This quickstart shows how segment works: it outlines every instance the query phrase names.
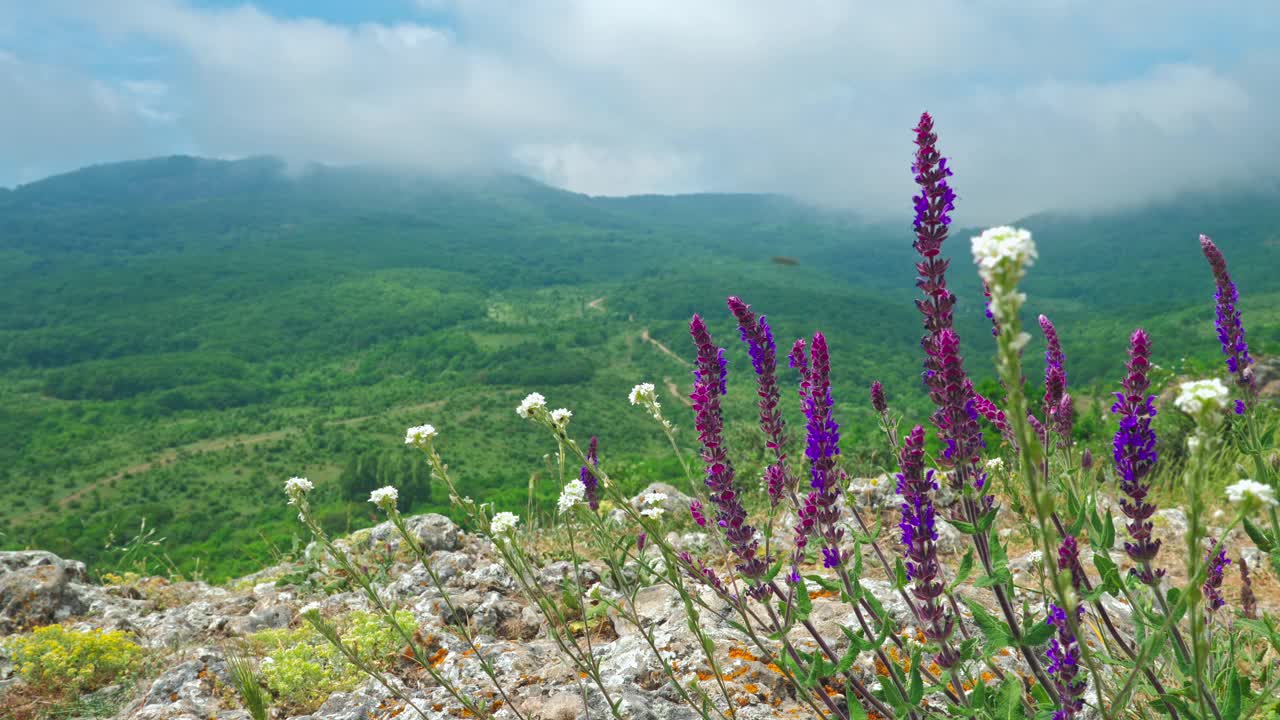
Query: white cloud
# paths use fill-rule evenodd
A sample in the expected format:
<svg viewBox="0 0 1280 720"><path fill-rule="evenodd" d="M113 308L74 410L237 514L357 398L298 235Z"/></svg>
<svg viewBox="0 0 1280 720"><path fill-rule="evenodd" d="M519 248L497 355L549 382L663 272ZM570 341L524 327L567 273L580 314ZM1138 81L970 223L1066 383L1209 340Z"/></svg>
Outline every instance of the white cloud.
<svg viewBox="0 0 1280 720"><path fill-rule="evenodd" d="M1168 195L1172 190L1263 171L1280 159L1280 144L1259 142L1265 118L1280 110L1271 82L1278 55L1247 51L1264 47L1280 20L1265 0L1240 3L1231 15L1192 2L1143 0L1104 11L1092 3L935 0L916 3L853 3L831 0L786 4L763 0L535 1L515 4L474 0L419 0L424 16L395 24L336 25L313 19L281 19L249 6L232 9L198 8L176 0L123 0L110 4L68 4L62 10L115 43L143 42L162 47L178 59L164 79L134 78L97 99L97 113L180 127L199 151L212 155L275 153L295 159L380 163L448 169L500 167L529 171L553 183L590 193L714 190L778 191L873 212L909 212L911 127L924 108L936 114L943 152L953 157L962 223L1005 220L1046 207L1094 208Z"/></svg>

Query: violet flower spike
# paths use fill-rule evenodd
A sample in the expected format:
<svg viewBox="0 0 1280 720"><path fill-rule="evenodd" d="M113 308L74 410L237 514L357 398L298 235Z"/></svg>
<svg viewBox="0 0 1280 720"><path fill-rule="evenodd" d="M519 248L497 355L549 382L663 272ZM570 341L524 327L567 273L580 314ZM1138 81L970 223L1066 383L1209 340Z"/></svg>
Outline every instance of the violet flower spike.
<svg viewBox="0 0 1280 720"><path fill-rule="evenodd" d="M785 424L779 405L780 393L777 376L776 347L771 329L764 315L757 316L739 297L727 298L728 307L738 321L741 339L747 344L753 367L757 376L757 389L760 427L766 438L766 444L774 452L774 462L765 470L765 479L771 503L775 505L780 501L783 491L793 485L789 478L784 448L786 443Z"/></svg>
<svg viewBox="0 0 1280 720"><path fill-rule="evenodd" d="M1140 567L1133 570L1145 584L1153 585L1165 574L1163 569L1151 571L1151 565L1161 546L1161 541L1152 537L1153 522L1151 518L1157 507L1147 500L1152 486L1147 480L1157 461L1156 437L1151 425L1156 412L1153 395L1148 395L1151 345L1146 332L1139 328L1131 335L1127 378L1122 382L1123 392L1117 392L1111 412L1120 416L1120 423L1113 442L1113 455L1121 491L1125 495L1120 500L1121 509L1129 521L1126 526L1132 542L1125 542L1125 549L1130 558Z"/></svg>
<svg viewBox="0 0 1280 720"><path fill-rule="evenodd" d="M734 481L734 468L723 446L723 419L720 403L724 385L725 363L723 349L715 346L704 321L695 313L690 323L690 332L697 350L694 390L690 395L695 413L695 424L702 447L701 454L706 471L705 483L710 491L709 499L716 507L715 521L724 530L727 543L739 560L736 568L748 579L759 578L767 569L767 560L760 555L755 528L747 522L747 513L740 500Z"/></svg>
<svg viewBox="0 0 1280 720"><path fill-rule="evenodd" d="M873 409L879 414L883 415L888 409L887 402L882 383L878 380L871 383L870 390L870 398Z"/></svg>
<svg viewBox="0 0 1280 720"><path fill-rule="evenodd" d="M1063 443L1070 443L1073 420L1073 415L1070 397L1067 393L1067 377L1064 365L1066 360L1056 329L1050 320L1044 315L1040 315L1038 320L1046 341L1043 410L1045 423L1055 431Z"/></svg>
<svg viewBox="0 0 1280 720"><path fill-rule="evenodd" d="M1059 709L1053 714L1053 720L1074 720L1084 707L1084 692L1086 688L1086 680L1080 676L1080 647L1070 625L1065 611L1055 605L1050 605L1050 611L1046 622L1057 630L1050 639L1047 654L1049 664L1047 671L1052 678L1059 698ZM1078 606L1076 610L1078 624L1084 613L1084 606Z"/></svg>
<svg viewBox="0 0 1280 720"><path fill-rule="evenodd" d="M1206 558L1209 567L1206 581L1201 588L1207 603L1207 611L1210 615L1226 604L1221 591L1226 565L1232 562L1227 558L1225 547L1221 547L1216 555L1211 552Z"/></svg>
<svg viewBox="0 0 1280 720"><path fill-rule="evenodd" d="M1058 553L1058 569L1069 573L1071 584L1076 591L1081 591L1086 576L1079 557L1079 547L1077 539L1071 535L1066 535L1061 542Z"/></svg>
<svg viewBox="0 0 1280 720"><path fill-rule="evenodd" d="M587 463L581 467L579 479L586 489L585 498L591 511L597 511L599 507L599 481L593 471L598 467L598 438L594 435L590 440L586 455Z"/></svg>
<svg viewBox="0 0 1280 720"><path fill-rule="evenodd" d="M806 419L806 455L810 468L812 492L801 512L801 525L807 519L804 514L812 503L813 530L823 539L824 564L829 568L838 567L844 560L839 548L845 531L839 527L840 509L837 502L840 494L841 477L835 463L839 452L839 428L832 414L834 402L831 392L829 352L824 335L818 332L813 337L808 362L802 357L797 359L796 354L803 355L803 343L799 340L793 348L792 365L801 370L800 394Z"/></svg>
<svg viewBox="0 0 1280 720"><path fill-rule="evenodd" d="M943 645L944 649L934 659L943 668L951 668L960 659L945 643L954 628L955 619L947 610L941 598L945 588L941 578L941 566L937 552L936 516L933 495L938 488L933 471L924 469L924 451L925 433L922 426L916 425L908 435L900 452L897 491L902 498L900 527L902 543L905 549L905 570L912 583L911 592L915 599L914 608L926 638Z"/></svg>
<svg viewBox="0 0 1280 720"><path fill-rule="evenodd" d="M1252 398L1256 397L1258 391L1252 367L1254 361L1250 355L1238 305L1239 297L1238 290L1228 271L1225 258L1214 242L1208 236L1201 234L1200 239L1202 250L1212 269L1215 281L1216 320L1215 326L1229 372L1236 377L1236 384ZM1243 414L1245 408L1243 401L1237 401L1235 408L1237 414Z"/></svg>
<svg viewBox="0 0 1280 720"><path fill-rule="evenodd" d="M1256 597L1253 591L1252 582L1247 563L1243 555L1238 557L1241 580L1240 602L1242 613L1246 619L1257 619L1257 612Z"/></svg>

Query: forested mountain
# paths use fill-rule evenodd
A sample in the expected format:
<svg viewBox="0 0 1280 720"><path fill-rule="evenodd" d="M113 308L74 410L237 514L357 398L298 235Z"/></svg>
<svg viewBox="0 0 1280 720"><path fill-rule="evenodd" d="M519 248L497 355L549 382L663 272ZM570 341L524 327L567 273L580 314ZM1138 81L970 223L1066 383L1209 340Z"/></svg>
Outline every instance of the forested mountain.
<svg viewBox="0 0 1280 720"><path fill-rule="evenodd" d="M633 482L680 476L656 427L625 400L635 382L654 381L687 442L693 439L686 407L666 387L688 391L687 317L701 311L730 352L732 410L750 436L750 366L722 303L736 293L770 316L781 347L820 328L830 339L848 462L868 464L876 432L863 399L870 379L884 380L892 401L924 419L918 360L910 197L903 197L902 222L881 225L767 194L591 198L509 175L443 179L349 168L291 167L268 157L233 161L175 157L92 167L0 193L0 544L41 547L107 565L145 517L178 567L221 577L261 565L274 548L287 549L294 527L279 490L290 474L313 477L325 521L337 529L368 522L367 489L395 479L418 509L446 507L400 442L405 426L429 421L441 430L443 451L475 497L523 506L531 469L548 449L512 412L520 397L535 389L572 410L578 435L600 434L602 453ZM1280 191L1274 186L1189 197L1101 217L1042 214L1017 222L1034 232L1042 256L1026 282L1030 313L1049 313L1063 334L1073 386L1102 392L1119 378L1127 332L1140 321L1153 332L1158 364L1213 363L1212 283L1195 238L1203 231L1219 240L1236 274L1251 341L1264 354L1280 346ZM948 246L968 366L989 378L992 343L968 249L969 230L957 229ZM1099 430L1097 417L1080 432Z"/></svg>

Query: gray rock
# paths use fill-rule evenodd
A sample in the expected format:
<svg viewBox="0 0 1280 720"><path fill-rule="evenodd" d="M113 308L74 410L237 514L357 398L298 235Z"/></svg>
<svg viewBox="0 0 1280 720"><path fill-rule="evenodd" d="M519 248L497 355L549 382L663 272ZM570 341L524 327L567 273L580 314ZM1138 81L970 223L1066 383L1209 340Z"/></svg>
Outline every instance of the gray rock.
<svg viewBox="0 0 1280 720"><path fill-rule="evenodd" d="M23 631L34 626L60 622L85 611L86 605L81 596L72 586L73 580L85 580L85 569L82 563L62 560L49 552L0 552L0 635Z"/></svg>

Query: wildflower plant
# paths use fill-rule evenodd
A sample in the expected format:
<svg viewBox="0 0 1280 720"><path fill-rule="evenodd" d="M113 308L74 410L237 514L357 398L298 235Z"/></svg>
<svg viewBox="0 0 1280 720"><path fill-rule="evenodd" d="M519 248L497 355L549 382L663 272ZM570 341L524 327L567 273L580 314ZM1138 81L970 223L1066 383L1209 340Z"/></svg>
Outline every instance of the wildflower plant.
<svg viewBox="0 0 1280 720"><path fill-rule="evenodd" d="M1021 320L1029 300L1020 286L1039 256L1031 231L1004 225L974 235L970 248L996 339L995 365L1004 397L984 397L973 388L954 321L958 300L948 284L950 261L943 252L957 200L931 115L923 114L915 130L914 265L922 325L923 383L933 407L928 423L903 422L880 381L870 383L869 399L889 448L898 499L890 513L858 506L844 462L828 338L820 331L794 342L786 355L804 417L788 424L773 325L737 295L726 301L754 373L756 419L769 456L759 476L737 469L725 434L729 362L707 319L695 313L689 324L693 369L691 400L699 468L690 465L651 383L635 384L627 398L659 424L694 489L687 518L672 516L665 493L651 490L631 500L611 478L595 437L580 445L574 433L592 422L532 391L515 412L554 444L559 493L554 524L544 529L462 495L437 449L438 434L429 424L407 430L406 444L423 453L469 527L487 536L521 594L544 618L547 635L582 680L584 700L596 699L614 719L627 717L620 689L601 664L599 629L606 620L634 627L670 693L704 720L736 718L739 705L707 618L718 617L786 682L793 697L817 718L924 717L1238 720L1266 709L1279 684L1280 631L1258 608L1245 559L1230 560L1226 541L1238 527L1274 561L1280 540L1274 467L1264 459L1274 446L1272 414L1256 401L1236 292L1216 245L1201 239L1218 287L1216 324L1236 390L1212 378L1187 382L1172 405L1195 421L1195 448L1180 467L1162 461L1153 423L1158 407L1152 380L1152 338L1143 328L1131 332L1127 357L1114 360L1119 383L1109 410L1116 424L1110 456L1077 446L1075 399L1059 328L1043 314L1036 319L1046 342L1043 393L1033 407L1024 388L1023 351L1030 339ZM662 584L677 597L698 658L677 663L636 607L642 588ZM1203 515L1212 471L1253 459L1253 478L1235 477L1222 497L1234 510L1212 536ZM1187 525L1182 549L1164 546L1154 520L1165 491L1182 492ZM397 528L447 601L445 589L397 510L395 488L382 488L369 498ZM546 555L534 541L556 541L572 572L554 589L539 579ZM309 518L306 480L288 484L289 499L331 554L340 553ZM683 521L706 532L708 550L678 547L671 526ZM942 529L953 529L970 545L953 564L942 550ZM1033 540L1036 550L1015 568L1008 533ZM814 616L818 597L837 605L835 634ZM1224 577L1233 562L1245 580L1237 608ZM874 581L882 579L898 603L891 609ZM803 436L803 454L790 455L792 433ZM487 650L459 629L483 664ZM504 691L491 665L484 664L491 683Z"/></svg>

